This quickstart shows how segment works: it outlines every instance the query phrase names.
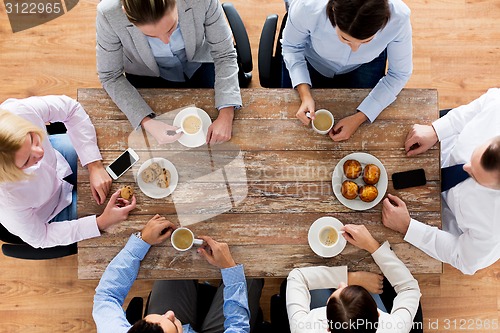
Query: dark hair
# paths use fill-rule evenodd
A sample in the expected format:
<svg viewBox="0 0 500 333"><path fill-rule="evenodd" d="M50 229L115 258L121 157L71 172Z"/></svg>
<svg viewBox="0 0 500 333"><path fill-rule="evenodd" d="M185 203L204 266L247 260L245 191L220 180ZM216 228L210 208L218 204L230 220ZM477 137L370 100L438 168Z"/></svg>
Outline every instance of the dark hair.
<svg viewBox="0 0 500 333"><path fill-rule="evenodd" d="M480 163L483 168L488 171L496 171L499 175L499 182L500 180L500 135L493 138L492 141L486 149L480 159Z"/></svg>
<svg viewBox="0 0 500 333"><path fill-rule="evenodd" d="M164 331L160 325L156 323L152 323L143 319L138 321L129 329L128 333L164 333Z"/></svg>
<svg viewBox="0 0 500 333"><path fill-rule="evenodd" d="M331 297L328 302L326 310L329 328L333 332L347 333L354 332L375 333L378 326L378 315L377 306L373 298L367 290L360 286L354 285L345 287L340 293L338 298Z"/></svg>
<svg viewBox="0 0 500 333"><path fill-rule="evenodd" d="M126 16L131 23L139 25L146 24L153 24L157 22L170 10L174 8L176 4L176 0L122 0L123 7L125 11Z"/></svg>
<svg viewBox="0 0 500 333"><path fill-rule="evenodd" d="M391 15L389 5L387 0L329 0L326 8L327 14L333 26L337 26L343 32L356 39L363 40L374 36L379 30L383 29L389 20Z"/></svg>

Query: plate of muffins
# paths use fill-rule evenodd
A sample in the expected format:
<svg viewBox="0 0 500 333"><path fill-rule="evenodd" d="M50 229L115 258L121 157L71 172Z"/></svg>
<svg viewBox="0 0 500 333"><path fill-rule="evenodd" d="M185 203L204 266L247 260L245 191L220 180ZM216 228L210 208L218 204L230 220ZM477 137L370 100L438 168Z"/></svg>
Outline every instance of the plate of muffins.
<svg viewBox="0 0 500 333"><path fill-rule="evenodd" d="M388 178L386 170L381 161L371 154L358 152L350 154L341 159L337 164L332 175L332 185L334 194L341 203L347 207L354 210L366 210L371 208L378 204L383 198L387 190L388 182Z"/></svg>

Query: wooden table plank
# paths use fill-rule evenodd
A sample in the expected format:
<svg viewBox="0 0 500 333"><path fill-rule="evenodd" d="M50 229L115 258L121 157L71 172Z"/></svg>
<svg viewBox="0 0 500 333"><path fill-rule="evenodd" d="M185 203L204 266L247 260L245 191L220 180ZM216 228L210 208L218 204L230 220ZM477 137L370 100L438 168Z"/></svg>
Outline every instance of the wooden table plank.
<svg viewBox="0 0 500 333"><path fill-rule="evenodd" d="M402 196L414 218L440 228L440 206L439 147L413 158L407 158L402 147L408 131L414 123L431 123L437 116L437 94L435 90L417 89L403 90L396 101L381 114L376 123L362 125L350 140L336 143L327 136L321 136L301 124L294 116L300 101L295 91L288 89L242 89L244 108L236 113L231 142L221 145L188 149L179 144L159 145L141 130L134 131L125 117L102 89L80 89L77 96L94 123L105 165L109 164L124 149L130 146L140 154L141 161L111 186L113 191L125 184L135 184L135 176L141 163L152 157L163 157L173 162L179 172L179 185L173 195L163 199L150 199L136 187L138 207L125 222L113 227L98 238L79 242L79 279L98 279L110 261L123 246L132 232L141 229L154 214L159 213L176 223L187 224L198 235L206 234L230 244L235 260L244 263L247 276L286 276L293 267L347 264L351 270L379 271L369 254L350 245L338 256L327 260L316 256L307 245L307 234L311 223L321 216L333 216L345 223L365 224L378 241L388 240L398 255L414 273L440 273L443 265L404 241L401 235L381 225L381 204L362 212L352 211L341 204L332 193L331 175L338 161L349 153L361 151L370 153L380 159L389 174L388 192ZM194 250L183 253L175 252L168 241L152 248L142 264L138 278L219 278L219 271L199 258ZM158 115L157 119L171 124L180 107L195 105L207 111L213 120L216 116L212 90L172 90L151 89L139 91ZM317 108L331 109L337 120L351 114L367 94L367 90L325 90L313 90ZM392 188L391 173L423 167L429 180L426 186L397 191ZM91 196L87 170L80 167L78 175L78 215L99 214L104 207L96 205ZM227 178L233 195L232 202L224 202L227 192ZM225 178L215 171L224 168Z"/></svg>

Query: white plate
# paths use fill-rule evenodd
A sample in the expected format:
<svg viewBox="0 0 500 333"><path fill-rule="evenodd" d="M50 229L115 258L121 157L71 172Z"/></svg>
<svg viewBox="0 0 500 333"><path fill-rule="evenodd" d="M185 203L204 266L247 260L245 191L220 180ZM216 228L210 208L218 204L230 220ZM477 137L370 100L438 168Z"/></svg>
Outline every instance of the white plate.
<svg viewBox="0 0 500 333"><path fill-rule="evenodd" d="M169 161L163 158L151 158L143 163L139 169L137 175L137 183L142 192L149 197L157 199L166 197L170 195L175 189L177 185L178 181L178 174L176 169L174 165ZM142 179L141 174L143 170L150 166L154 162L158 163L161 167L166 169L170 172L171 176L170 185L166 188L161 188L156 185L156 181L149 183L145 183Z"/></svg>
<svg viewBox="0 0 500 333"><path fill-rule="evenodd" d="M388 182L388 178L386 170L382 163L373 155L366 153L351 153L340 160L337 164L332 175L332 185L333 191L338 200L345 206L354 210L366 210L371 208L378 204L383 198L387 190ZM378 192L378 196L373 202L364 202L358 197L352 200L346 199L341 192L342 182L348 179L343 172L343 166L345 161L350 159L353 159L359 161L363 168L368 164L374 164L380 168L380 177L379 181L376 185ZM366 185L365 184L361 176L356 179L352 180L360 186Z"/></svg>
<svg viewBox="0 0 500 333"><path fill-rule="evenodd" d="M178 142L187 147L192 148L198 147L206 144L206 138L208 131L209 126L213 123L209 115L203 110L199 108L195 107L187 107L179 112L175 117L173 122L173 126L181 127L181 122L184 117L191 114L197 114L202 121L202 130L196 135L189 135L183 134L178 140Z"/></svg>
<svg viewBox="0 0 500 333"><path fill-rule="evenodd" d="M340 231L341 227L344 225L336 218L327 216L328 217L322 217L318 219L310 226L308 234L308 241L310 246L314 253L322 257L327 258L335 256L342 252L345 247L347 242L343 236L339 233L339 239L336 245L332 247L328 248L321 245L318 238L318 235L321 229L326 226L333 226Z"/></svg>

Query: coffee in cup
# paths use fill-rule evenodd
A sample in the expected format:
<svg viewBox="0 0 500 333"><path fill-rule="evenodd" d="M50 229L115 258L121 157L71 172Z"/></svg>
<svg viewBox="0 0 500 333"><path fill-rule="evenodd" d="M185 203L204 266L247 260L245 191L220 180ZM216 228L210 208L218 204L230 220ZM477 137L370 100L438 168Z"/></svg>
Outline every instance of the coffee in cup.
<svg viewBox="0 0 500 333"><path fill-rule="evenodd" d="M200 117L198 115L194 114L189 114L182 119L181 124L182 131L186 134L191 135L195 135L199 133L202 127L202 121Z"/></svg>
<svg viewBox="0 0 500 333"><path fill-rule="evenodd" d="M321 244L326 247L332 247L336 245L338 243L339 239L339 234L338 230L334 227L332 226L325 226L320 230L318 235L320 244Z"/></svg>
<svg viewBox="0 0 500 333"><path fill-rule="evenodd" d="M330 131L334 124L334 118L333 116L328 110L324 109L320 109L315 112L315 117L313 121L312 122L312 126L314 130L320 134L326 134Z"/></svg>
<svg viewBox="0 0 500 333"><path fill-rule="evenodd" d="M203 240L195 238L193 232L185 227L175 229L171 236L171 241L172 245L176 250L181 251L186 251L190 249L194 244L199 245L203 245Z"/></svg>

